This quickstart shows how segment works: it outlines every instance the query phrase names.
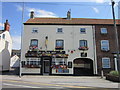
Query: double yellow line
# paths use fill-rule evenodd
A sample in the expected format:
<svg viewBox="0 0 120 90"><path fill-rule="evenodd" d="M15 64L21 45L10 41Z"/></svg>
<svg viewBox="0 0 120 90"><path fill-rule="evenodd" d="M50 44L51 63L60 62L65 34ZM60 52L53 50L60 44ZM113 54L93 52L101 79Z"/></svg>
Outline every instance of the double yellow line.
<svg viewBox="0 0 120 90"><path fill-rule="evenodd" d="M22 83L27 84L32 84L37 85L50 86L62 87L73 88L95 88L93 87L89 87L81 86L77 86L67 85L57 84L53 84L45 83L35 82L23 81L10 80L3 80L1 81L10 82L16 83L20 83L24 84Z"/></svg>

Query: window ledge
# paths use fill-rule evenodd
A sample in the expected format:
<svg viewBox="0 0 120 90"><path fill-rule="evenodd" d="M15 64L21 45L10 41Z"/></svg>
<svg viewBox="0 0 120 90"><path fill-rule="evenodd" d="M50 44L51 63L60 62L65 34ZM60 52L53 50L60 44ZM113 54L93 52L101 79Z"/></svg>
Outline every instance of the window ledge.
<svg viewBox="0 0 120 90"><path fill-rule="evenodd" d="M56 34L65 34L62 32L56 32Z"/></svg>
<svg viewBox="0 0 120 90"><path fill-rule="evenodd" d="M109 52L111 50L100 50L103 52Z"/></svg>

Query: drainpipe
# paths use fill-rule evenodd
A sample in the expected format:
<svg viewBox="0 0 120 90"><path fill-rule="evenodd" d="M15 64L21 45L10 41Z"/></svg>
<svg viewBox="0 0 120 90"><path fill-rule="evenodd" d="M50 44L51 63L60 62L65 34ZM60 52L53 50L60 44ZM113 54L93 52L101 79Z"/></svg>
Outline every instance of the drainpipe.
<svg viewBox="0 0 120 90"><path fill-rule="evenodd" d="M95 26L92 26L93 36L93 44L94 48L93 46L94 50L94 73L97 74L97 64L96 51L96 47L95 34Z"/></svg>

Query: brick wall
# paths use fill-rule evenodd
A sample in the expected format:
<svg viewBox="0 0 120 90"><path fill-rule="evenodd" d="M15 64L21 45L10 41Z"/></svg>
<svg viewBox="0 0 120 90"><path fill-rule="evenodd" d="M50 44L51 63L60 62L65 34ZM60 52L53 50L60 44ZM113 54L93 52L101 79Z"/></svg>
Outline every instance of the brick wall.
<svg viewBox="0 0 120 90"><path fill-rule="evenodd" d="M118 33L119 45L119 49L120 47L120 24L117 29L118 29Z"/></svg>
<svg viewBox="0 0 120 90"><path fill-rule="evenodd" d="M116 47L115 42L115 37L114 26L110 25L97 25L95 26L95 30L96 44L97 58L97 62L98 66L97 64L98 68L98 75L102 74L101 73L102 67L102 58L105 57L109 57L111 62L110 61L111 68L107 69L103 69L104 73L104 75L111 71L112 70L114 70L114 63L113 54L111 53L115 52L116 48L115 50ZM101 51L101 40L109 40L109 46L110 50L108 51ZM107 32L109 33L103 35L102 33L101 35L101 28L107 28Z"/></svg>

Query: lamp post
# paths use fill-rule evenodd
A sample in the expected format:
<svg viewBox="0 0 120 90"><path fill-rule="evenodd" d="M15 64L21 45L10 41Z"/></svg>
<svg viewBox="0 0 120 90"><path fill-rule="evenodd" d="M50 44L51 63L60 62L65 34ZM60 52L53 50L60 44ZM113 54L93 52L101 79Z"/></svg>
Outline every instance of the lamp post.
<svg viewBox="0 0 120 90"><path fill-rule="evenodd" d="M119 45L118 34L116 22L115 17L114 7L115 3L113 0L111 0L112 6L112 11L114 24L115 36L116 41L115 39L116 48L116 52L117 56L116 55L117 60L116 60L118 64L117 66L119 67L117 67L120 74L120 63L119 50Z"/></svg>

